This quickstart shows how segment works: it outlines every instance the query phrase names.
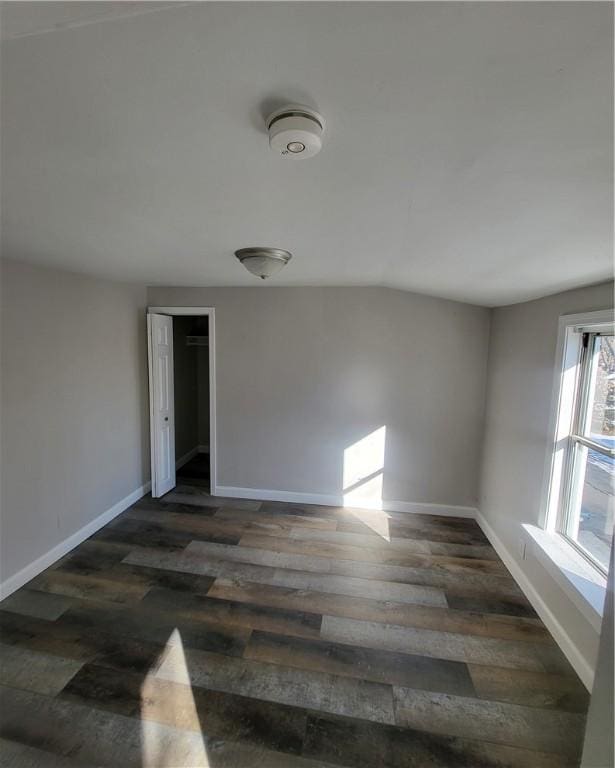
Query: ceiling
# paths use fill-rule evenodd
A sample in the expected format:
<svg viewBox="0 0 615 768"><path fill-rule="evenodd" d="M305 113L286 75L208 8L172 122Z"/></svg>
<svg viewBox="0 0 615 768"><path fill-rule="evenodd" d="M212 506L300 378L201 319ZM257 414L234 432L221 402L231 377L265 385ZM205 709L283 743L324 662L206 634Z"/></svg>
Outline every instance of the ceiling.
<svg viewBox="0 0 615 768"><path fill-rule="evenodd" d="M168 285L257 285L256 280L232 256L236 248L264 244L292 250L294 259L269 285L384 285L491 306L511 303L606 279L612 275L613 4L609 3L307 3L42 3L2 4L2 249L5 256L123 280ZM311 104L328 120L323 151L314 159L292 162L273 154L268 147L263 115L287 101Z"/></svg>

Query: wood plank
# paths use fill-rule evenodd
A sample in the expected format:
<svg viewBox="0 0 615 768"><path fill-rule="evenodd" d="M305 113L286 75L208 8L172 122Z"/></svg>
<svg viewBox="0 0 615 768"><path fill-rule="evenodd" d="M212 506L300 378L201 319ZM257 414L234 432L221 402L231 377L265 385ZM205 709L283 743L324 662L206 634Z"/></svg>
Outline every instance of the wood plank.
<svg viewBox="0 0 615 768"><path fill-rule="evenodd" d="M62 562L53 568L57 571L79 574L85 576L98 575L107 580L118 582L124 585L146 587L159 587L181 591L206 592L214 581L213 577L173 571L146 566L140 566L122 562L127 553L123 550L115 555L107 561L98 559L97 555L91 556L89 552L78 549L74 555L64 558Z"/></svg>
<svg viewBox="0 0 615 768"><path fill-rule="evenodd" d="M346 576L330 576L326 574L305 572L277 568L271 585L335 594L358 597L364 597L376 600L389 600L412 605L427 605L442 606L446 604L441 591L431 587L416 586L412 584L390 582Z"/></svg>
<svg viewBox="0 0 615 768"><path fill-rule="evenodd" d="M201 735L190 731L176 729L156 723L126 717L61 699L46 697L5 688L0 693L0 736L34 748L62 755L70 754L74 760L86 766L102 765L111 768L154 768L161 765L206 768L210 765Z"/></svg>
<svg viewBox="0 0 615 768"><path fill-rule="evenodd" d="M281 525L289 528L294 527L306 527L332 531L336 529L337 523L335 519L314 517L295 515L284 515L280 514L274 515L261 511L257 512L224 508L217 511L214 517L219 520L229 520L241 522L265 523L269 525Z"/></svg>
<svg viewBox="0 0 615 768"><path fill-rule="evenodd" d="M513 600L502 598L490 598L487 596L467 596L455 594L446 590L445 592L450 609L468 612L483 614L494 614L527 618L532 620L539 621L538 615L527 600Z"/></svg>
<svg viewBox="0 0 615 768"><path fill-rule="evenodd" d="M212 517L220 507L214 506L201 506L190 504L185 504L158 499L154 499L148 494L130 507L125 514L137 511L145 511L156 512L160 514L175 514L173 513L188 514L199 518Z"/></svg>
<svg viewBox="0 0 615 768"><path fill-rule="evenodd" d="M104 575L107 571L120 562L131 550L125 543L117 544L90 539L85 541L78 547L53 564L50 569L78 573L85 575Z"/></svg>
<svg viewBox="0 0 615 768"><path fill-rule="evenodd" d="M293 554L245 546L229 546L193 541L186 548L186 555L195 555L258 565L263 565L275 568L283 568L321 573L329 573L331 569L331 562L329 558L310 555Z"/></svg>
<svg viewBox="0 0 615 768"><path fill-rule="evenodd" d="M169 615L156 610L149 610L144 606L128 609L93 603L84 603L70 609L62 618L62 625L88 632L100 627L117 637L131 638L166 645L176 630L180 630L185 644L197 649L203 649L231 656L241 656L250 635L251 629L239 626L232 626L213 621L195 621L175 615Z"/></svg>
<svg viewBox="0 0 615 768"><path fill-rule="evenodd" d="M22 744L15 741L0 738L0 764L14 768L74 768L83 767L83 763L75 761L68 757L57 755ZM97 768L97 766L92 766L92 768Z"/></svg>
<svg viewBox="0 0 615 768"><path fill-rule="evenodd" d="M26 587L20 589L3 600L0 604L2 610L26 616L52 620L57 618L74 603L72 599L64 595L38 591L33 588L33 581L30 581Z"/></svg>
<svg viewBox="0 0 615 768"><path fill-rule="evenodd" d="M81 666L81 662L37 652L11 645L0 644L0 685L13 687L48 695L54 695L59 692L78 671Z"/></svg>
<svg viewBox="0 0 615 768"><path fill-rule="evenodd" d="M4 736L1 755L19 754L20 758L44 755L71 755L71 762L67 765L60 756L60 762L42 763L7 764L14 768L67 768L75 763L86 768L106 767L111 768L187 768L254 768L258 766L269 768L333 768L332 764L319 759L312 760L289 754L268 750L254 744L210 738L189 730L178 729L148 720L143 721L70 701L17 691L8 688L0 691L0 731ZM6 751L6 743L10 741L11 751Z"/></svg>
<svg viewBox="0 0 615 768"><path fill-rule="evenodd" d="M397 602L412 604L427 604L445 606L446 602L442 591L431 587L415 586L411 584L382 582L351 577L338 578L317 573L297 571L257 565L249 563L220 560L215 559L210 552L205 555L196 547L180 553L167 553L159 554L154 550L141 550L133 552L124 560L128 563L147 565L184 572L206 574L220 578L245 580L263 584L342 595L361 597L365 596L377 600L393 600Z"/></svg>
<svg viewBox="0 0 615 768"><path fill-rule="evenodd" d="M414 605L386 600L376 600L360 597L343 596L310 590L266 585L248 581L217 578L207 594L211 597L311 612L382 623L513 640L531 640L537 642L552 642L549 633L539 620L477 614L430 606Z"/></svg>
<svg viewBox="0 0 615 768"><path fill-rule="evenodd" d="M304 756L318 759L324 756L334 755L338 764L352 768L433 768L578 768L578 761L557 755L463 738L445 736L412 729L369 723L338 717L311 714L308 719L304 751Z"/></svg>
<svg viewBox="0 0 615 768"><path fill-rule="evenodd" d="M405 552L384 547L364 547L318 541L312 541L244 533L239 542L240 547L257 548L276 553L289 553L302 557L318 556L326 558L357 561L406 567L429 568L435 567L453 573L468 571L501 575L508 575L504 565L498 560L482 560L474 558L422 554Z"/></svg>
<svg viewBox="0 0 615 768"><path fill-rule="evenodd" d="M402 726L444 735L463 737L513 746L519 743L532 750L561 754L569 758L580 758L580 748L583 738L585 718L579 715L492 701L482 701L472 698L439 693L434 693L399 687L394 687L397 723Z"/></svg>
<svg viewBox="0 0 615 768"><path fill-rule="evenodd" d="M152 721L183 730L195 731L208 738L239 740L270 749L296 755L301 753L308 714L303 709L202 688L162 679L152 674L143 675L115 671L89 663L73 678L60 695L60 699L65 699L148 721Z"/></svg>
<svg viewBox="0 0 615 768"><path fill-rule="evenodd" d="M449 528L457 530L481 531L478 523L471 517L463 517L451 515L440 515L436 513L427 513L388 511L387 514L391 520L405 524L413 524L415 523L433 525L437 525L443 528Z"/></svg>
<svg viewBox="0 0 615 768"><path fill-rule="evenodd" d="M336 575L428 586L446 590L452 594L473 596L480 595L494 595L527 602L527 600L513 579L507 575L472 573L467 569L454 573L437 567L417 568L394 565L362 562L347 560L330 560L330 571Z"/></svg>
<svg viewBox="0 0 615 768"><path fill-rule="evenodd" d="M313 517L336 520L344 515L344 508L325 505L307 504L282 501L262 501L260 509L263 514L306 517Z"/></svg>
<svg viewBox="0 0 615 768"><path fill-rule="evenodd" d="M83 599L101 600L127 604L138 602L148 591L150 587L137 584L128 584L108 579L101 575L86 575L49 569L28 583L32 588L42 592Z"/></svg>
<svg viewBox="0 0 615 768"><path fill-rule="evenodd" d="M121 541L106 541L97 539L91 537L80 544L77 548L50 567L54 568L72 555L77 553L81 554L88 555L93 559L99 558L103 560L107 560L109 565L118 562L135 548L134 545ZM121 519L123 515L119 515L117 520ZM100 570L105 570L103 566Z"/></svg>
<svg viewBox="0 0 615 768"><path fill-rule="evenodd" d="M165 650L164 642L155 643L148 639L126 636L122 632L120 619L119 626L93 622L89 625L84 621L79 621L70 617L52 622L35 619L29 620L27 624L18 625L12 622L7 627L6 618L11 615L0 612L0 628L3 643L60 658L82 662L94 662L101 666L137 672L147 672L157 665ZM242 651L247 637L237 652L238 656ZM105 613L100 613L101 619Z"/></svg>
<svg viewBox="0 0 615 768"><path fill-rule="evenodd" d="M252 500L221 497L215 497L210 495L207 489L202 488L190 485L178 484L175 489L165 495L162 499L165 502L171 502L204 507L223 508L230 508L238 510L251 511L258 511L261 506L261 502Z"/></svg>
<svg viewBox="0 0 615 768"><path fill-rule="evenodd" d="M241 537L245 532L284 536L289 534L292 527L290 523L278 522L264 522L260 520L247 520L230 518L202 517L195 514L177 513L162 513L156 510L132 508L124 513L124 519L139 520L166 525L175 530L195 534L195 538L199 538L198 534Z"/></svg>
<svg viewBox="0 0 615 768"><path fill-rule="evenodd" d="M340 524L361 522L373 526L372 530L378 530L383 522L389 525L396 524L412 527L437 527L441 530L458 531L466 532L485 538L475 519L448 516L386 511L346 506L331 506L286 502L263 501L261 505L261 511L266 514L280 515L311 516L337 520Z"/></svg>
<svg viewBox="0 0 615 768"><path fill-rule="evenodd" d="M427 537L405 538L391 537L387 539L370 535L350 532L313 530L294 526L289 533L290 538L305 541L312 541L366 548L375 551L392 551L401 553L442 555L487 560L498 560L498 556L489 544L463 544L432 541ZM264 535L273 535L266 531L262 531Z"/></svg>
<svg viewBox="0 0 615 768"><path fill-rule="evenodd" d="M478 696L484 699L519 704L546 709L554 709L585 714L589 705L589 693L575 675L559 675L535 672L530 672L470 664L468 668Z"/></svg>
<svg viewBox="0 0 615 768"><path fill-rule="evenodd" d="M302 581L306 589L319 589L308 584L320 584L322 591L335 592L339 594L363 595L383 599L392 599L401 602L446 606L446 601L442 592L436 588L391 583L370 585L352 578L317 578L338 569L339 564L329 558L273 552L256 548L242 547L231 547L194 541L186 549L184 555L215 558L277 568L275 582L284 586L295 586L288 581ZM296 576L300 572L313 573L313 577L307 579Z"/></svg>
<svg viewBox="0 0 615 768"><path fill-rule="evenodd" d="M196 621L204 621L210 624L220 624L231 627L237 626L300 637L315 638L319 637L321 622L321 615L296 610L253 605L246 603L212 598L197 594L180 594L170 590L152 589L142 603L145 608L163 612L166 616L176 618L185 618Z"/></svg>
<svg viewBox="0 0 615 768"><path fill-rule="evenodd" d="M88 635L84 630L58 620L54 622L40 619L31 618L26 621L20 620L14 615L7 612L0 611L0 636L4 644L63 658L82 662L94 659L99 652L100 645L106 641L107 633L98 627Z"/></svg>
<svg viewBox="0 0 615 768"><path fill-rule="evenodd" d="M116 580L126 584L139 584L145 587L168 589L176 592L197 593L206 593L215 580L214 577L176 572L152 567L132 565L121 562L106 572L106 577L112 580Z"/></svg>
<svg viewBox="0 0 615 768"><path fill-rule="evenodd" d="M141 567L149 567L181 573L187 573L215 577L232 577L236 575L243 578L252 578L258 581L271 579L275 573L276 569L272 567L255 565L217 559L213 557L204 557L197 552L172 552L150 548L137 548L124 558L124 563Z"/></svg>
<svg viewBox="0 0 615 768"><path fill-rule="evenodd" d="M423 656L372 650L354 646L284 636L258 631L253 633L244 653L244 658L303 669L311 670L376 682L408 686L431 691L453 692L463 695L475 695L470 676L465 664L429 658Z"/></svg>
<svg viewBox="0 0 615 768"><path fill-rule="evenodd" d="M387 537L401 539L423 539L443 543L453 543L471 545L489 545L488 541L482 531L473 529L467 531L447 528L436 525L430 525L417 522L405 524L387 520L386 525L378 527L374 530L367 522L362 522L358 519L337 522L336 531L375 538L382 538L384 526Z"/></svg>
<svg viewBox="0 0 615 768"><path fill-rule="evenodd" d="M171 524L165 524L163 520L157 523L122 517L111 525L104 528L95 535L95 540L114 541L147 547L160 547L168 549L182 549L189 544L192 539L199 538L205 541L210 541L224 544L233 545L238 543L240 536L224 532L217 534L175 529Z"/></svg>
<svg viewBox="0 0 615 768"><path fill-rule="evenodd" d="M206 688L270 701L379 722L394 723L394 716L390 686L363 680L356 680L321 672L297 669L245 659L237 659L190 649L172 648L156 673L159 678Z"/></svg>
<svg viewBox="0 0 615 768"><path fill-rule="evenodd" d="M555 644L521 642L397 626L342 618L325 615L322 622L321 637L327 640L377 649L412 653L475 664L560 674L570 674L570 667Z"/></svg>

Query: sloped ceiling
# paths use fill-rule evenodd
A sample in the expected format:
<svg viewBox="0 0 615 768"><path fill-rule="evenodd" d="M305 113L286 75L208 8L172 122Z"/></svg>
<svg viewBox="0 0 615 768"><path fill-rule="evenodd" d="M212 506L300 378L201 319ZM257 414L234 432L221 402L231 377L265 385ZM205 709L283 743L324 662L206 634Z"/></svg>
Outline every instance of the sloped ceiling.
<svg viewBox="0 0 615 768"><path fill-rule="evenodd" d="M272 282L276 285L385 285L487 305L506 304L605 279L612 275L613 6L609 3L96 3L5 3L2 7L2 250L6 256L123 280L172 285L256 285L256 281L232 256L234 249L253 244L291 249L295 258ZM328 120L324 148L316 158L297 163L275 156L268 147L263 116L288 100L318 107Z"/></svg>

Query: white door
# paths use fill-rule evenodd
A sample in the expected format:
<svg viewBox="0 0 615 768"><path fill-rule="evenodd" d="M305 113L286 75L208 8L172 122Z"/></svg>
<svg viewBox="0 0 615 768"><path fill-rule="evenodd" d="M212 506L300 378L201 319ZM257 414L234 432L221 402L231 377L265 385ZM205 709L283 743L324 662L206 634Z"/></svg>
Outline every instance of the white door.
<svg viewBox="0 0 615 768"><path fill-rule="evenodd" d="M170 316L155 314L148 314L148 333L150 404L151 459L152 465L152 497L161 497L175 486L174 390L173 369L173 322Z"/></svg>

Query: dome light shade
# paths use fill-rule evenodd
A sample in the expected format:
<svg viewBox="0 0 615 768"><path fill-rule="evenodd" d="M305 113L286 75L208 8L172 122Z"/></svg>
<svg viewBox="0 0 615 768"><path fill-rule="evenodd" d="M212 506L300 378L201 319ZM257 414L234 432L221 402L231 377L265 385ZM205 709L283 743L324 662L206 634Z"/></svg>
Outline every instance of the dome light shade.
<svg viewBox="0 0 615 768"><path fill-rule="evenodd" d="M291 253L285 250L274 248L258 247L242 248L234 253L238 259L246 268L250 272L256 276L264 280L280 271L288 262L292 257Z"/></svg>

